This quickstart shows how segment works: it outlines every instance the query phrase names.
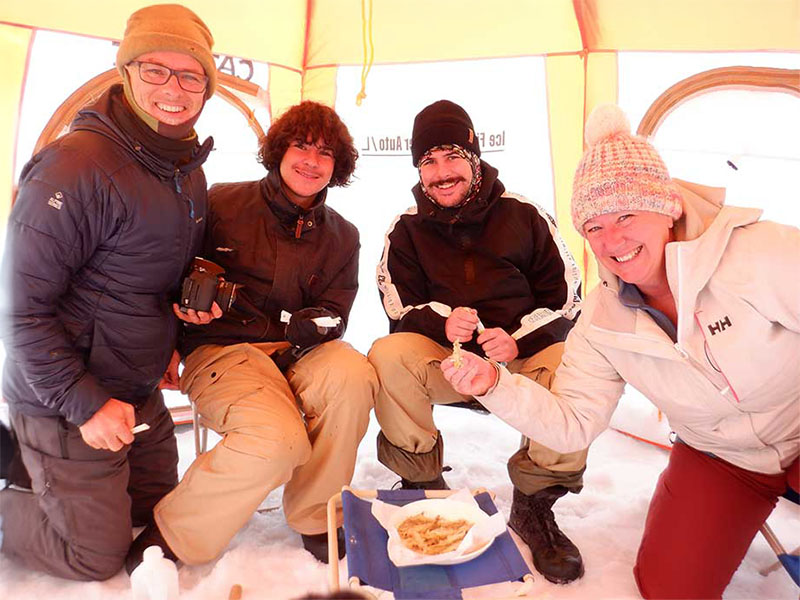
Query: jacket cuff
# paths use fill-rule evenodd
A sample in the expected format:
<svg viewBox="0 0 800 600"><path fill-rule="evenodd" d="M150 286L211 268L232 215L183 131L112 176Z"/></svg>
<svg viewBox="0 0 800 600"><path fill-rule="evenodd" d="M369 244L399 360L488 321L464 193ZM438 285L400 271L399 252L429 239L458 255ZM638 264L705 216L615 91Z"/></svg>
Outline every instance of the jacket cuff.
<svg viewBox="0 0 800 600"><path fill-rule="evenodd" d="M91 373L85 372L80 379L76 382L65 396L60 408L61 414L71 423L79 427L87 421L112 397Z"/></svg>
<svg viewBox="0 0 800 600"><path fill-rule="evenodd" d="M480 397L484 397L489 394L495 391L499 384L502 373L500 364L493 360L487 359L488 362L494 367L496 374L496 378L494 384Z"/></svg>
<svg viewBox="0 0 800 600"><path fill-rule="evenodd" d="M515 338L518 350L518 357L529 357L556 343L564 342L571 329L572 329L575 323L564 317L559 317L541 328L531 331L519 338Z"/></svg>

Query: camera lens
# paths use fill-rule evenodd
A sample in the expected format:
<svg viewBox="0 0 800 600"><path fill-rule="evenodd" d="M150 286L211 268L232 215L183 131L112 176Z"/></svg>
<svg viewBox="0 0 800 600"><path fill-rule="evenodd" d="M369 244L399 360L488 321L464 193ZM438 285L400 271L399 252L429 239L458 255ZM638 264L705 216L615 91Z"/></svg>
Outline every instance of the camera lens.
<svg viewBox="0 0 800 600"><path fill-rule="evenodd" d="M216 296L215 300L223 312L227 312L229 310L236 298L237 289L242 285L229 282L224 280L220 280L217 285Z"/></svg>
<svg viewBox="0 0 800 600"><path fill-rule="evenodd" d="M231 307L236 297L236 290L243 286L226 281L220 276L225 272L223 268L215 263L195 256L189 271L182 284L180 303L182 312L186 312L190 308L198 311L209 312L215 300L224 313Z"/></svg>

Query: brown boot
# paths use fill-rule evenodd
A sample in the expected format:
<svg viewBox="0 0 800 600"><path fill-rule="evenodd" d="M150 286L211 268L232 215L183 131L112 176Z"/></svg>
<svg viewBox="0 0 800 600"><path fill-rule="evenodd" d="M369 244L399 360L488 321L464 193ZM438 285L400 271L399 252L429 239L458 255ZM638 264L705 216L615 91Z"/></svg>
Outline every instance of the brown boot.
<svg viewBox="0 0 800 600"><path fill-rule="evenodd" d="M550 582L562 584L576 580L584 574L584 567L579 550L559 528L551 508L556 500L568 492L567 488L560 486L551 486L529 496L514 488L510 519L508 524L523 540L531 549L534 565L539 572Z"/></svg>

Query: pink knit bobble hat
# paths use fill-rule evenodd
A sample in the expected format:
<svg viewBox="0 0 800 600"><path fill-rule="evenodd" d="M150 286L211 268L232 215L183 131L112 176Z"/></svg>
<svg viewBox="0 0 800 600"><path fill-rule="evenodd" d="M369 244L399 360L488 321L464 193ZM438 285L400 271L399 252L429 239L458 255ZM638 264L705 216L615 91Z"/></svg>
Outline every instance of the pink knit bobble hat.
<svg viewBox="0 0 800 600"><path fill-rule="evenodd" d="M605 104L595 108L588 118L585 131L587 148L577 168L574 180L571 210L574 227L584 236L583 226L587 220L603 214L630 210L651 211L669 216L675 221L682 215L682 198L671 178L663 161L653 146L642 137L632 135L627 117L617 105Z"/></svg>

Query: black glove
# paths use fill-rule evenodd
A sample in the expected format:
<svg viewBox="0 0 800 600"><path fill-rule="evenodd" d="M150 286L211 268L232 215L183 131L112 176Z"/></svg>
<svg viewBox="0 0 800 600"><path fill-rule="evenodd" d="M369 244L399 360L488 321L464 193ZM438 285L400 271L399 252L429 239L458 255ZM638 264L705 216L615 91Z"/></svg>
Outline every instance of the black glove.
<svg viewBox="0 0 800 600"><path fill-rule="evenodd" d="M321 327L314 323L311 319L319 317L328 317L335 318L339 316L326 309L317 307L308 307L293 313L290 321L286 327L286 338L295 349L302 351L310 349L324 342L340 337L344 329L344 323L340 321L338 325L331 327Z"/></svg>

